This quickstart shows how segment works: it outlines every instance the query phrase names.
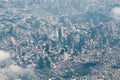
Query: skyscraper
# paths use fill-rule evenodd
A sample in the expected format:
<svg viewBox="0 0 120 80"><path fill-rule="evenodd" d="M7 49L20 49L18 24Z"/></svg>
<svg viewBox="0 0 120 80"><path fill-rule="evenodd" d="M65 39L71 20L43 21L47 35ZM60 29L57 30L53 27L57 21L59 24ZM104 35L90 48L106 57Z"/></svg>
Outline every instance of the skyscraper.
<svg viewBox="0 0 120 80"><path fill-rule="evenodd" d="M60 27L58 30L58 40L61 44L62 40L62 31Z"/></svg>

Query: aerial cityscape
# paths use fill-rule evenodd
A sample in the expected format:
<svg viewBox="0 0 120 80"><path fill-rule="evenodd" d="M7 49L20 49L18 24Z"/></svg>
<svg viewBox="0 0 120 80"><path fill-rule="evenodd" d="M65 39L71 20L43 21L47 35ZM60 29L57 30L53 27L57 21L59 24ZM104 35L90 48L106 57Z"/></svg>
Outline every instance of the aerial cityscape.
<svg viewBox="0 0 120 80"><path fill-rule="evenodd" d="M0 0L0 80L120 80L120 22L120 0Z"/></svg>

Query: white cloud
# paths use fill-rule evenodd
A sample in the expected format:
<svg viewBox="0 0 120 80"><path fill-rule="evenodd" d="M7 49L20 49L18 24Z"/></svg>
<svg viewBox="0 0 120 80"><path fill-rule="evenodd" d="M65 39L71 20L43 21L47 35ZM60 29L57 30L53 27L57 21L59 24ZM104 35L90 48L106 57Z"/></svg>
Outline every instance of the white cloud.
<svg viewBox="0 0 120 80"><path fill-rule="evenodd" d="M112 14L111 14L114 19L116 20L120 20L120 7L116 7L112 9Z"/></svg>
<svg viewBox="0 0 120 80"><path fill-rule="evenodd" d="M10 78L8 79L13 79L11 80L19 78L21 75L22 77L22 75L24 71L22 67L15 65L13 65L13 64L9 66L5 71L6 75Z"/></svg>
<svg viewBox="0 0 120 80"><path fill-rule="evenodd" d="M3 80L9 80L8 77L0 73L0 79Z"/></svg>
<svg viewBox="0 0 120 80"><path fill-rule="evenodd" d="M3 51L0 51L0 62L5 60L9 58L10 58L10 56L7 52Z"/></svg>
<svg viewBox="0 0 120 80"><path fill-rule="evenodd" d="M118 16L120 16L120 8L119 7L115 7L113 10L113 13Z"/></svg>
<svg viewBox="0 0 120 80"><path fill-rule="evenodd" d="M19 80L17 79L22 80L37 80L37 78L32 68L30 69L31 68L27 69L29 68L24 68L17 65L11 64L13 65L11 65L8 67L0 69L0 79L3 80Z"/></svg>
<svg viewBox="0 0 120 80"><path fill-rule="evenodd" d="M37 80L36 77L36 76L33 69L34 69L34 66L29 65L28 67L24 68L18 65L13 64L13 62L10 56L10 54L4 51L0 51L0 80L19 80L17 79L22 80L26 80L24 79L29 80Z"/></svg>
<svg viewBox="0 0 120 80"><path fill-rule="evenodd" d="M0 67L3 67L1 68L9 66L10 65L12 61L9 53L8 53L4 51L0 51Z"/></svg>

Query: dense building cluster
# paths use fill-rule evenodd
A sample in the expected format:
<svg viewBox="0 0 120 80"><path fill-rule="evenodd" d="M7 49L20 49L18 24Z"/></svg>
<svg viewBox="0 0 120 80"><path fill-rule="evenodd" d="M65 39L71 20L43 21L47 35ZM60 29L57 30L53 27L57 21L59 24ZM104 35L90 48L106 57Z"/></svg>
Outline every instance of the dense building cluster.
<svg viewBox="0 0 120 80"><path fill-rule="evenodd" d="M0 50L9 51L12 58L16 63L15 64L25 67L30 64L36 65L35 66L35 70L36 74L40 80L44 80L50 78L53 80L69 80L67 79L76 80L91 80L98 79L105 80L103 79L112 80L117 80L119 79L120 69L120 54L119 56L120 48L119 50L120 44L120 33L119 28L120 30L120 24L115 22L109 15L106 15L109 11L111 7L104 8L106 7L106 6L100 4L101 6L97 8L94 7L96 7L99 2L96 1L96 3L91 0L92 1L87 3L93 3L85 8L83 12L82 9L83 5L79 6L80 9L76 9L76 7L77 6L73 5L80 1L78 0L74 1L70 0L65 1L61 0L35 0L34 4L33 5L33 0L27 1L24 2L11 0L9 4L8 1L0 1L0 4L4 3L4 4L0 6ZM45 9L52 14L51 16L47 16L46 19L42 19L41 16L38 16L38 13L34 14L34 9L39 8L37 7L42 7L42 9ZM93 9L97 9L98 10L100 8L105 7L100 10L104 12L104 13L99 12ZM81 0L81 4L82 3L87 4L85 1ZM88 11L91 6L93 11ZM110 1L108 5L113 6L111 2ZM76 13L69 13L71 14L67 13L71 11ZM11 5L15 1L14 5L15 6ZM71 2L73 2L72 6L71 7ZM107 11L105 13L104 11L104 9ZM82 11L82 12L78 12L79 10ZM96 6L93 7L93 5L96 5ZM9 5L9 8L5 8L8 7Z"/></svg>

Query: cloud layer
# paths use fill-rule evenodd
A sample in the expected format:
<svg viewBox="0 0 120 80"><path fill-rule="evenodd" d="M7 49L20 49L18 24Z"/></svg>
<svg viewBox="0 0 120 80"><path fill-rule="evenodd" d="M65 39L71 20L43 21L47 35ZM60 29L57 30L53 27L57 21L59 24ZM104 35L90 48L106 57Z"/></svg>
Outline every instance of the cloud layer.
<svg viewBox="0 0 120 80"><path fill-rule="evenodd" d="M120 7L116 7L112 9L112 17L116 20L120 20Z"/></svg>
<svg viewBox="0 0 120 80"><path fill-rule="evenodd" d="M0 51L0 80L36 80L36 75L34 74L33 67L30 67L24 68L20 66L13 64L14 63L11 58L9 53L8 53L4 51Z"/></svg>
<svg viewBox="0 0 120 80"><path fill-rule="evenodd" d="M10 58L10 55L4 51L0 51L0 62L4 61L5 60Z"/></svg>

